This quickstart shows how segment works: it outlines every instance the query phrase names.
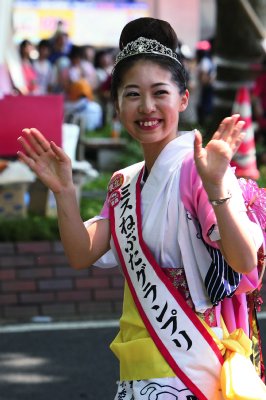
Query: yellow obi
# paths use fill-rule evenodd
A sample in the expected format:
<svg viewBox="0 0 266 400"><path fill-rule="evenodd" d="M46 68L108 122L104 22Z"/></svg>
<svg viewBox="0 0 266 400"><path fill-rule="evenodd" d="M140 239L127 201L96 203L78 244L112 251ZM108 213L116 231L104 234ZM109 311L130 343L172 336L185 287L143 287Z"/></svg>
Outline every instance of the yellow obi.
<svg viewBox="0 0 266 400"><path fill-rule="evenodd" d="M174 373L157 348L149 334L139 314L127 283L125 283L123 311L120 321L120 331L110 346L111 349L120 361L120 381L141 380L157 378L175 377ZM250 361L249 356L251 352L251 342L242 329L238 329L229 335L222 319L222 324L224 335L224 339L220 340L202 318L199 319L212 336L225 359L221 372L221 384L223 396L225 400L266 400L266 391L265 386L256 373L255 369Z"/></svg>
<svg viewBox="0 0 266 400"><path fill-rule="evenodd" d="M174 377L175 374L163 357L157 348L149 334L139 314L127 283L125 283L123 310L122 316L120 320L120 331L110 346L111 349L120 361L120 380L144 380L154 378Z"/></svg>

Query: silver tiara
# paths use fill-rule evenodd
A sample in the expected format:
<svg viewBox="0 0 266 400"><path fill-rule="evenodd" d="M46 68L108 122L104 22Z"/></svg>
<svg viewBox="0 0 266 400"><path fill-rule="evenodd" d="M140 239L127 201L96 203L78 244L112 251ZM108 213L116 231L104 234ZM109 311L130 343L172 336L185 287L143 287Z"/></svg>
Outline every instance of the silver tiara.
<svg viewBox="0 0 266 400"><path fill-rule="evenodd" d="M176 53L156 40L144 38L145 37L140 37L134 41L129 42L117 55L115 60L114 67L122 60L129 57L140 54L154 54L161 55L172 58L182 66L181 62L179 61Z"/></svg>

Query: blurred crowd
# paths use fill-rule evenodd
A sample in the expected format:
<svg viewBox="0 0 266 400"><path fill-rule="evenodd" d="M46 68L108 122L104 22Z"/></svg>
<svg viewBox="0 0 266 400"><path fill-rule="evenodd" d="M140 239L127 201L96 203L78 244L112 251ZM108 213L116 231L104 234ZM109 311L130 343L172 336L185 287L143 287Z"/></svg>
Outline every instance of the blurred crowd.
<svg viewBox="0 0 266 400"><path fill-rule="evenodd" d="M24 78L26 85L26 94L31 95L62 94L64 99L65 122L71 122L72 115L86 115L86 129L93 130L103 127L115 119L115 112L111 101L110 92L111 74L116 54L118 49L112 48L96 48L90 44L79 46L71 42L68 34L63 28L63 22L59 21L55 32L50 38L41 40L36 45L26 38L19 43L19 49ZM179 46L188 72L188 84L190 91L190 106L183 117L183 121L193 124L198 123L203 127L212 112L212 83L215 77L215 69L212 59L210 42L204 41L198 44L196 49L192 51L186 46Z"/></svg>
<svg viewBox="0 0 266 400"><path fill-rule="evenodd" d="M26 94L31 95L62 94L64 99L65 122L71 122L72 115L85 115L85 126L87 130L96 130L114 122L115 112L111 99L110 93L111 73L118 48L97 48L90 44L79 46L71 42L68 33L64 30L62 21L58 21L55 32L50 38L41 40L35 45L27 38L19 43L19 48L21 63L26 84ZM213 113L214 97L214 83L216 76L216 68L213 56L213 40L203 40L198 42L195 49L191 49L184 44L180 43L179 47L187 72L188 86L190 93L190 100L188 109L181 115L181 122L187 128L198 126L204 129L208 124ZM265 147L266 129L266 60L255 82L251 92L253 119L257 124L256 137L257 143Z"/></svg>
<svg viewBox="0 0 266 400"><path fill-rule="evenodd" d="M90 45L78 46L72 43L69 39L69 35L59 27L50 39L42 39L35 46L29 39L24 39L19 45L19 50L24 78L26 85L26 94L31 95L62 94L64 98L65 116L65 120L69 119L72 115L79 114L87 116L86 121L86 129L93 130L100 128L113 117L113 110L111 106L110 95L110 78L115 55L115 49L110 48L102 49L98 49Z"/></svg>

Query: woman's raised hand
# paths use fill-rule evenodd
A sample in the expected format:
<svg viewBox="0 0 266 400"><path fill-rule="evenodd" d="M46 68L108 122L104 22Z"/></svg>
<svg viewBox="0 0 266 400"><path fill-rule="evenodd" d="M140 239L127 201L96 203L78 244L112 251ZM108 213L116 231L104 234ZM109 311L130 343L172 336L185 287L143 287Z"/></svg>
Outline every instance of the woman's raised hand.
<svg viewBox="0 0 266 400"><path fill-rule="evenodd" d="M245 134L242 130L244 125L244 121L239 121L240 115L236 114L229 117L225 118L221 123L213 136L204 149L202 146L202 135L197 131L195 136L194 147L194 156L196 167L205 187L209 185L212 186L220 186L226 171L233 156L237 150Z"/></svg>
<svg viewBox="0 0 266 400"><path fill-rule="evenodd" d="M41 181L50 189L55 193L59 193L68 188L73 187L72 174L72 170L70 158L66 155L64 151L53 142L49 142L41 133L41 132L34 128L22 130L23 135L18 138L18 142L22 145L23 151L18 151L18 155L19 159L29 166L36 174Z"/></svg>

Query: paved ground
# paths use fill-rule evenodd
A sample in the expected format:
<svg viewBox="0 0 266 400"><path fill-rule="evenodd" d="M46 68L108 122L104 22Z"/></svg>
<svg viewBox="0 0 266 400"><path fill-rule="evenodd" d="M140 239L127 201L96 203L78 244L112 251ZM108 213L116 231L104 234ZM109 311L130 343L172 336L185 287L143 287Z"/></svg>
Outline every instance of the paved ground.
<svg viewBox="0 0 266 400"><path fill-rule="evenodd" d="M99 400L110 400L114 398L116 391L116 382L118 378L118 363L108 347L110 342L117 332L117 328L101 328L99 329L71 329L25 332L0 333L0 400L7 400Z"/></svg>
<svg viewBox="0 0 266 400"><path fill-rule="evenodd" d="M42 329L37 331L28 330L22 325L13 328L13 332L4 327L0 329L0 400L7 400L113 400L116 390L116 381L118 377L118 363L109 349L109 344L118 330L115 323L108 327L103 328L89 327L84 322L75 326L68 324L60 327L53 325L48 330L48 325ZM266 319L261 319L260 323L264 350L264 355L266 360Z"/></svg>

